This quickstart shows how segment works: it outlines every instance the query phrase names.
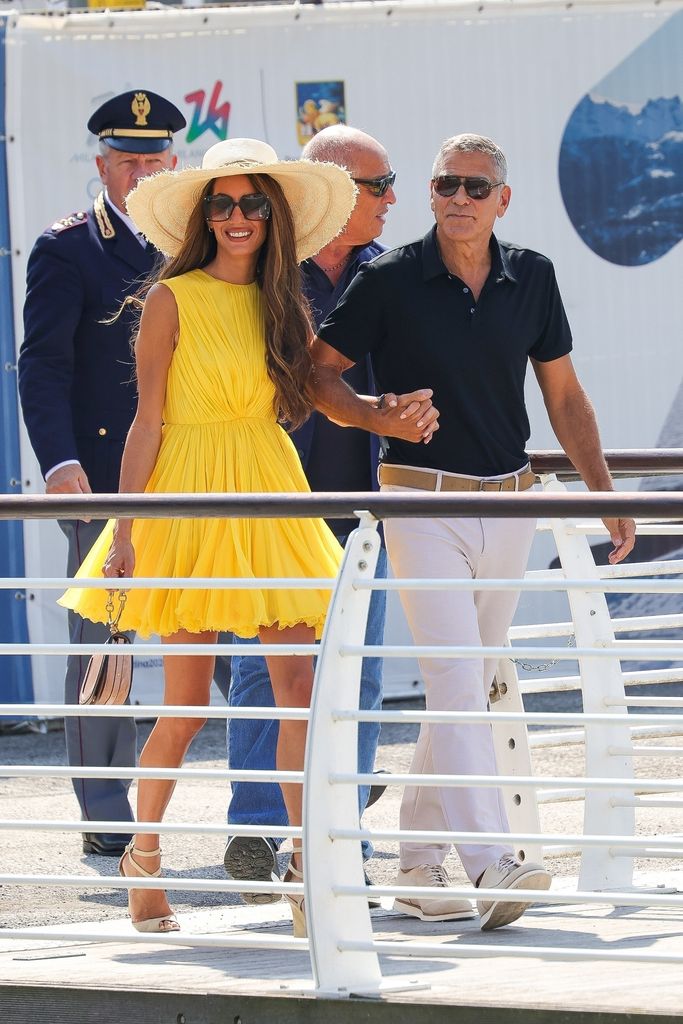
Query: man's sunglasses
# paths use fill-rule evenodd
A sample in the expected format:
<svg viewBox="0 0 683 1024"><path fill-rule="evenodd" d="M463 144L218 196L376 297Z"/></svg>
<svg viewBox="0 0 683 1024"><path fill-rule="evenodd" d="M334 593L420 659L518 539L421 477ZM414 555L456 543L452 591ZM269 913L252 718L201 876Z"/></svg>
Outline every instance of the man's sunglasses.
<svg viewBox="0 0 683 1024"><path fill-rule="evenodd" d="M450 197L456 194L462 184L467 196L472 199L479 200L487 199L495 187L504 184L504 182L491 182L486 177L472 176L442 175L431 180L435 191L440 197Z"/></svg>
<svg viewBox="0 0 683 1024"><path fill-rule="evenodd" d="M372 179L354 178L352 179L356 184L363 185L374 195L378 197L384 196L388 189L393 186L396 179L396 171L391 171L386 175Z"/></svg>
<svg viewBox="0 0 683 1024"><path fill-rule="evenodd" d="M226 221L230 219L234 209L238 206L245 219L252 221L266 220L270 217L271 207L269 199L262 193L242 195L238 201L228 195L220 193L215 195L205 196L204 201L205 218L209 221Z"/></svg>

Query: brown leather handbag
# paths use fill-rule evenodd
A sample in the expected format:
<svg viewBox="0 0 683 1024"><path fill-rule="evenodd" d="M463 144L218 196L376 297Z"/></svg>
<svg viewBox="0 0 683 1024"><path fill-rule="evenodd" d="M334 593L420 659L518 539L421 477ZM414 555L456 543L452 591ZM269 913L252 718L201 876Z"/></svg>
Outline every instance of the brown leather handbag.
<svg viewBox="0 0 683 1024"><path fill-rule="evenodd" d="M107 607L110 636L104 645L110 649L94 655L90 658L79 694L79 705L122 705L128 700L132 684L133 654L114 653L114 648L123 647L130 644L130 639L117 628L128 596L122 591L118 591L119 608L118 613L114 619L114 592L110 591Z"/></svg>

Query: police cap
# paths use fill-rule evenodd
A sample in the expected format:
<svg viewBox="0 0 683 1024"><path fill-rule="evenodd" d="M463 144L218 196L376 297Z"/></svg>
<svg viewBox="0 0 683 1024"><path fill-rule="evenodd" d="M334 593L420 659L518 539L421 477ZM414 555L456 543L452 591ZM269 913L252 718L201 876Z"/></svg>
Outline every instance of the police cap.
<svg viewBox="0 0 683 1024"><path fill-rule="evenodd" d="M173 133L185 127L187 121L176 106L156 93L145 90L131 90L110 99L103 104L93 113L88 122L87 129L112 148L131 153L154 153L166 150L172 142Z"/></svg>

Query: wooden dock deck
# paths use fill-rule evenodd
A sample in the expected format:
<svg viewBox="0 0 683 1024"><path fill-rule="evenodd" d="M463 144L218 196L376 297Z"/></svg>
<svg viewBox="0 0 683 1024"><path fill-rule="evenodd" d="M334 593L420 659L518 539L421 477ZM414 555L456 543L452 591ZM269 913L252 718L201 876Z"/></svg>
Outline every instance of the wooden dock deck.
<svg viewBox="0 0 683 1024"><path fill-rule="evenodd" d="M35 938L12 939L0 934L0 1002L4 1022L30 1024L39 1021L103 1024L139 1019L148 1024L270 1024L361 1022L491 1024L575 1024L610 1024L670 1020L683 1016L683 972L681 964L640 961L579 961L543 958L544 950L578 948L639 956L683 954L683 910L574 905L531 908L518 924L493 933L480 933L477 921L429 925L382 909L372 912L376 940L433 944L436 957L381 956L382 971L388 983L404 982L405 990L386 993L381 1000L312 998L309 958L306 950L204 948L167 944L141 937L133 944L122 940L123 935L136 936L127 920L38 929ZM238 938L245 935L274 936L277 943L291 934L288 912L283 903L264 907L225 907L184 915L181 923L187 935ZM460 946L496 946L499 953L440 959L437 950ZM509 954L513 946L533 947L539 954L522 959ZM76 936L83 929L100 934L102 941L87 943ZM683 889L683 872L667 874L667 885Z"/></svg>

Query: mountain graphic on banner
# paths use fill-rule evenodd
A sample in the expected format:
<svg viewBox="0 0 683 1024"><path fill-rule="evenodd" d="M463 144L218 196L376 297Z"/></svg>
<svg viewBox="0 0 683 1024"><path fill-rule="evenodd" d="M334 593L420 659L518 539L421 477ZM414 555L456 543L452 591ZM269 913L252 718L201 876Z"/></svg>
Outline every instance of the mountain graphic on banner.
<svg viewBox="0 0 683 1024"><path fill-rule="evenodd" d="M683 237L683 101L683 11L676 13L578 102L566 126L559 154L559 177L562 196L569 217L578 234L594 253L615 265L630 266L649 264L667 254Z"/></svg>

